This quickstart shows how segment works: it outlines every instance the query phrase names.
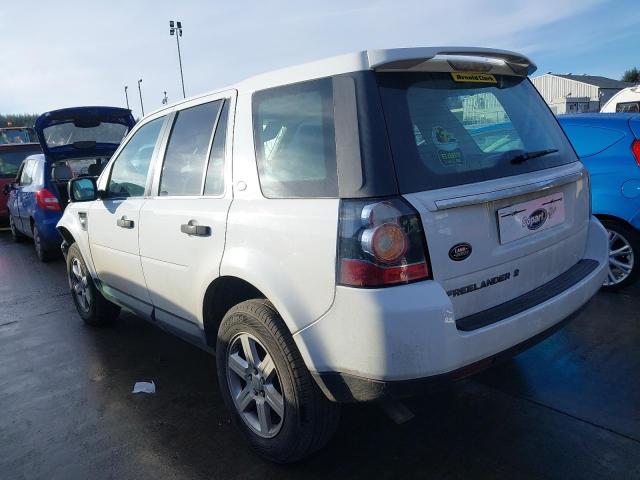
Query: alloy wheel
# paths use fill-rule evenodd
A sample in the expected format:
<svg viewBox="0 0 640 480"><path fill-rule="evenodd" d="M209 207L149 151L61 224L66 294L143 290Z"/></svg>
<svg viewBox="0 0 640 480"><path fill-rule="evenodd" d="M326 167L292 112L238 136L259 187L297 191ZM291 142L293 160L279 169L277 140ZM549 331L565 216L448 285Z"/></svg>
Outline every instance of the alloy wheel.
<svg viewBox="0 0 640 480"><path fill-rule="evenodd" d="M227 352L227 360L226 371L230 393L237 411L244 422L251 430L261 437L266 438L271 438L278 434L284 421L285 405L278 373L272 358L263 345L253 336L246 333L240 333L231 342Z"/></svg>
<svg viewBox="0 0 640 480"><path fill-rule="evenodd" d="M609 246L609 262L608 275L603 286L614 286L624 281L631 273L634 267L634 254L633 249L629 241L621 234L613 230L608 230Z"/></svg>
<svg viewBox="0 0 640 480"><path fill-rule="evenodd" d="M88 283L88 278L78 258L73 258L69 275L72 293L79 307L85 312L89 312L91 305L91 294Z"/></svg>

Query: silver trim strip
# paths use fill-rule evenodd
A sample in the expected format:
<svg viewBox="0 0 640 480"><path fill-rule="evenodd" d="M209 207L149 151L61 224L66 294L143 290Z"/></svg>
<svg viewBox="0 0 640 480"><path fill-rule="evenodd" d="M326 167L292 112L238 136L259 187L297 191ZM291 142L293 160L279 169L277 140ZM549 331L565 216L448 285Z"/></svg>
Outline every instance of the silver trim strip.
<svg viewBox="0 0 640 480"><path fill-rule="evenodd" d="M516 196L538 191L542 191L559 186L578 181L584 177L584 171L581 170L568 175L523 185L516 187L460 197L444 199L435 201L437 211L490 202Z"/></svg>

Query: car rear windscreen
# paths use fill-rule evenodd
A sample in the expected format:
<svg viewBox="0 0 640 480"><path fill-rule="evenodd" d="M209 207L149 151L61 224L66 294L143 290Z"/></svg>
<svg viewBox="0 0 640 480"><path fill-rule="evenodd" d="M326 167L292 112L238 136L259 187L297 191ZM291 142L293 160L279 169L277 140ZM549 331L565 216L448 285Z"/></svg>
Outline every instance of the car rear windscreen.
<svg viewBox="0 0 640 480"><path fill-rule="evenodd" d="M34 130L30 127L26 127L22 128L0 128L0 144L17 144L37 142L38 140Z"/></svg>
<svg viewBox="0 0 640 480"><path fill-rule="evenodd" d="M41 153L40 148L29 149L21 148L20 150L8 151L0 151L0 178L15 178L21 163L25 158L33 154Z"/></svg>
<svg viewBox="0 0 640 480"><path fill-rule="evenodd" d="M408 73L378 73L377 78L390 139L399 186L402 193L421 191L489 180L549 168L576 161L576 157L559 125L529 80L521 77L496 75L484 75L481 83L473 81L474 76L456 76L451 73L412 72ZM523 157L540 151L549 151L542 155L522 161Z"/></svg>
<svg viewBox="0 0 640 480"><path fill-rule="evenodd" d="M50 148L58 147L66 145L72 145L77 142L92 142L118 145L122 140L128 131L128 126L118 123L101 122L97 126L85 127L80 127L71 122L65 122L52 125L43 130L46 144Z"/></svg>

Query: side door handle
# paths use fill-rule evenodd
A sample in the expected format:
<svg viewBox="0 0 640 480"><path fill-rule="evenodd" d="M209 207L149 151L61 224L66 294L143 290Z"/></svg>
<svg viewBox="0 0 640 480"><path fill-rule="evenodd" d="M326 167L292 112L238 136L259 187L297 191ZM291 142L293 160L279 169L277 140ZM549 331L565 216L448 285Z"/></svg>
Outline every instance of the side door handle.
<svg viewBox="0 0 640 480"><path fill-rule="evenodd" d="M119 219L117 219L117 226L121 227L122 228L130 229L134 228L134 221L132 220L127 219L125 215Z"/></svg>
<svg viewBox="0 0 640 480"><path fill-rule="evenodd" d="M204 225L198 225L195 220L191 220L186 224L181 224L181 232L190 235L197 236L206 237L211 235L211 227Z"/></svg>

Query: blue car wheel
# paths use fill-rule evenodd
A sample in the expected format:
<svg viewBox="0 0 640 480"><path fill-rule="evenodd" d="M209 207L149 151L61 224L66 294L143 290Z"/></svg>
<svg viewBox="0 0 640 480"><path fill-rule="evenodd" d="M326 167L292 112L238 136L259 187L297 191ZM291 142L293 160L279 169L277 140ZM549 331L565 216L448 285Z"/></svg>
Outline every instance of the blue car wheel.
<svg viewBox="0 0 640 480"><path fill-rule="evenodd" d="M37 256L40 261L45 262L50 261L51 253L46 248L43 242L41 235L36 226L33 226L33 238L35 251Z"/></svg>
<svg viewBox="0 0 640 480"><path fill-rule="evenodd" d="M607 230L609 235L609 266L608 275L603 285L603 290L616 291L625 287L635 281L638 276L639 269L637 264L640 260L640 236L638 232L628 227L624 223L611 220L603 220L602 223Z"/></svg>

